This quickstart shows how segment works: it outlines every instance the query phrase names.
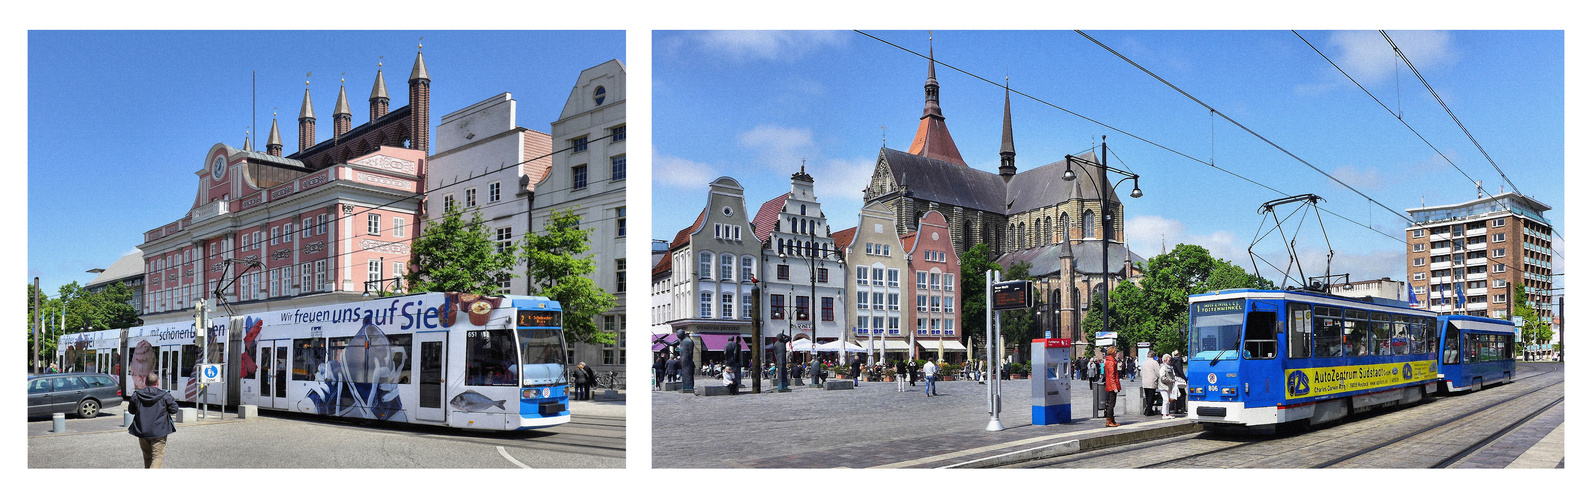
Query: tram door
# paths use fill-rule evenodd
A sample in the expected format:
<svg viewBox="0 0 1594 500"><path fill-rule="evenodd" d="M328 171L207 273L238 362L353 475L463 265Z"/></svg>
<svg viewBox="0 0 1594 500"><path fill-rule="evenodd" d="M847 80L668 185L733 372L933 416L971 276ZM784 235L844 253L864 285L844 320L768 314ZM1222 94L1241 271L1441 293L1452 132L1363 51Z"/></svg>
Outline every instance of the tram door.
<svg viewBox="0 0 1594 500"><path fill-rule="evenodd" d="M412 357L414 363L419 392L417 409L415 415L418 420L441 421L445 419L446 390L445 369L446 352L444 341L446 332L429 332L415 334L418 355Z"/></svg>
<svg viewBox="0 0 1594 500"><path fill-rule="evenodd" d="M160 346L160 363L159 374L161 382L160 388L169 391L178 401L185 401L183 389L178 383L178 376L180 368L180 346Z"/></svg>
<svg viewBox="0 0 1594 500"><path fill-rule="evenodd" d="M259 351L259 369L260 383L259 406L275 409L288 409L287 388L289 353L289 340L283 339L272 341L262 341L257 344Z"/></svg>

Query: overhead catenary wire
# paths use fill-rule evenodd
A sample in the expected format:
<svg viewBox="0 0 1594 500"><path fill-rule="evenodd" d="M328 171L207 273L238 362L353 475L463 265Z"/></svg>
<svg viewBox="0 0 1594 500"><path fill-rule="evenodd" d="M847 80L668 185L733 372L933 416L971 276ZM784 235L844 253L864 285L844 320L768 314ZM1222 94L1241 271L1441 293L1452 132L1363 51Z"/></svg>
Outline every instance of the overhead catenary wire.
<svg viewBox="0 0 1594 500"><path fill-rule="evenodd" d="M1290 196L1286 192L1254 180L1230 170L1223 168L1180 151L1052 103L1046 100L1013 88L1013 93L1106 128L1200 164L1222 172L1282 196ZM1404 239L1384 232L1333 211L1319 208L1320 210L1356 226L1360 226L1392 240L1404 243ZM962 69L937 58L938 65L966 75L991 85L1008 88L991 80ZM855 32L918 57L928 59L928 56L860 30L854 30Z"/></svg>

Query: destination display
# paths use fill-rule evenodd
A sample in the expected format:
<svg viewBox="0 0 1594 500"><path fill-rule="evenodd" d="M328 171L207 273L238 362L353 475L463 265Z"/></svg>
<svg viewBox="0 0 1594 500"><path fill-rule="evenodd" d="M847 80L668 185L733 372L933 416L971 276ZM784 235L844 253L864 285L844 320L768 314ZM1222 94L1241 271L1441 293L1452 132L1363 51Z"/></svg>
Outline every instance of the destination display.
<svg viewBox="0 0 1594 500"><path fill-rule="evenodd" d="M556 311L534 311L520 310L517 315L517 326L522 327L561 327L560 312Z"/></svg>
<svg viewBox="0 0 1594 500"><path fill-rule="evenodd" d="M992 286L992 309L997 310L1029 309L1033 307L1033 284L1029 281L1012 281L997 283Z"/></svg>

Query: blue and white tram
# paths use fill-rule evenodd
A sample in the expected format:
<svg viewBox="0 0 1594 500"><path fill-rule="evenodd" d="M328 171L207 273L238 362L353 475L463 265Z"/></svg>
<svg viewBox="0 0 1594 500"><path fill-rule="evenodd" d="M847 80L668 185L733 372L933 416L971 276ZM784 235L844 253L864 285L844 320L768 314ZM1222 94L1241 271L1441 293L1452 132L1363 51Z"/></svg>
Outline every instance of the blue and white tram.
<svg viewBox="0 0 1594 500"><path fill-rule="evenodd" d="M64 334L57 339L57 351L55 361L60 372L98 372L117 376L121 358L119 348L122 329L96 331Z"/></svg>
<svg viewBox="0 0 1594 500"><path fill-rule="evenodd" d="M1188 370L1190 419L1211 426L1271 426L1293 422L1312 424L1339 419L1352 412L1382 406L1415 402L1438 390L1438 316L1432 312L1407 308L1405 303L1381 299L1353 299L1299 291L1241 289L1190 296L1189 357Z"/></svg>
<svg viewBox="0 0 1594 500"><path fill-rule="evenodd" d="M190 403L197 402L202 392L199 375L195 372L197 365L202 362L201 354L202 348L196 343L195 326L193 320L132 327L123 331L125 339L121 347L127 361L121 371L124 391L129 394L143 388L148 374L156 373L161 381L160 387L168 391L179 402ZM220 351L227 337L228 317L213 318L207 334L218 341L212 351ZM223 392L204 391L206 402L212 404L226 404ZM220 355L213 355L210 359L221 363Z"/></svg>
<svg viewBox="0 0 1594 500"><path fill-rule="evenodd" d="M247 316L239 321L242 354L236 369L241 402L267 409L488 430L520 430L558 425L570 421L566 386L561 308L558 302L542 297L480 295L460 293L428 293Z"/></svg>
<svg viewBox="0 0 1594 500"><path fill-rule="evenodd" d="M1514 352L1515 331L1513 322L1497 319L1469 316L1441 316L1440 321L1444 328L1440 331L1441 352L1439 372L1442 388L1447 392L1479 390L1484 386L1510 382L1515 373Z"/></svg>

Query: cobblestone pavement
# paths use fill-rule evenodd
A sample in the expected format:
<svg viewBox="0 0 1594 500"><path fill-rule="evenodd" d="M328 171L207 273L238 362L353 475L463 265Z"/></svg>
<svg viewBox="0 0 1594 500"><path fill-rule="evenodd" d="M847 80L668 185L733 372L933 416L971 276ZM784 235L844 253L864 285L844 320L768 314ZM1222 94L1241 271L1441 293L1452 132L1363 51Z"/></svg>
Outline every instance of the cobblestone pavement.
<svg viewBox="0 0 1594 500"><path fill-rule="evenodd" d="M1089 419L1091 395L1085 384L1075 380L1071 391L1073 423L1049 426L1030 426L1030 380L1002 381L1004 432L984 431L990 419L986 401L986 385L968 381L938 382L939 397L926 397L923 384L898 393L895 382L866 382L854 390L827 391L800 385L788 393L744 393L737 396L701 397L675 392L653 392L653 468L727 467L798 468L936 467L964 461L969 453L1053 440L1068 433L1105 431L1102 419ZM1118 405L1119 423L1157 425L1161 417L1140 417L1138 383L1124 383L1131 388Z"/></svg>
<svg viewBox="0 0 1594 500"><path fill-rule="evenodd" d="M1564 395L1564 385L1554 385L1563 378L1559 366L1523 366L1523 375L1544 374L1508 385L1492 387L1481 392L1442 397L1423 404L1396 410L1381 410L1307 433L1282 432L1274 436L1255 436L1208 433L1166 439L1023 464L1014 467L1092 467L1133 468L1157 465L1185 468L1271 468L1312 467L1410 433L1440 421L1466 414L1467 418L1334 466L1341 468L1418 468L1431 466ZM1559 405L1452 467L1557 467L1564 457L1563 431L1564 405ZM1517 395L1532 393L1526 397L1491 408L1484 408Z"/></svg>

